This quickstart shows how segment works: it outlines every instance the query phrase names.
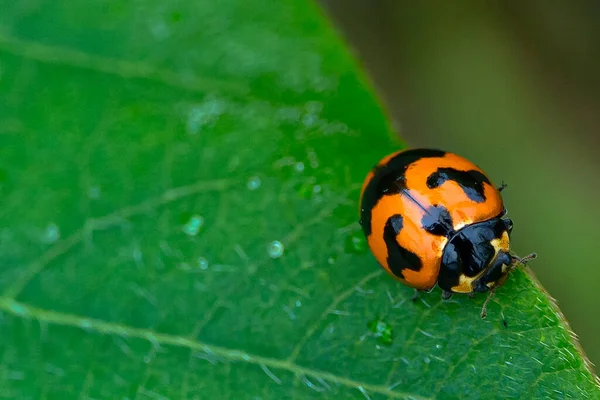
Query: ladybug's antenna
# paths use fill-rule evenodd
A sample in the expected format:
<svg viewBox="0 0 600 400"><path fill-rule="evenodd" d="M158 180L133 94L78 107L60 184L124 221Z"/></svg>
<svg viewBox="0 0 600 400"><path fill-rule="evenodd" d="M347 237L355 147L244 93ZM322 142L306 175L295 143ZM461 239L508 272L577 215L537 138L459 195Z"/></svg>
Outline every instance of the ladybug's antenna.
<svg viewBox="0 0 600 400"><path fill-rule="evenodd" d="M534 252L522 258L513 254L511 254L512 264L510 267L510 271L509 272L515 269L520 265L526 267L529 261L537 258L537 253Z"/></svg>
<svg viewBox="0 0 600 400"><path fill-rule="evenodd" d="M520 264L524 266L526 266L528 262L529 261L537 258L537 253L534 252L522 258L515 255L511 255L512 260L516 267L516 264Z"/></svg>

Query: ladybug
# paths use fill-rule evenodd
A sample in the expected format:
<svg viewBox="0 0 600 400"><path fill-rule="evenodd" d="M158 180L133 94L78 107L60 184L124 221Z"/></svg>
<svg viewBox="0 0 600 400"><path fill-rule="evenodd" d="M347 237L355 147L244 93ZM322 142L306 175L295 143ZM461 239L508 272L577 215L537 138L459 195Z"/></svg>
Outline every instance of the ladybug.
<svg viewBox="0 0 600 400"><path fill-rule="evenodd" d="M360 222L372 253L385 271L404 284L415 289L414 301L420 291L431 291L437 284L442 290L442 299L447 300L455 293L464 293L470 296L477 292L489 292L480 316L485 319L487 304L496 289L502 285L516 266L536 257L535 252L523 259L510 252L510 237L514 223L507 217L501 194L506 185L496 187L482 170L469 160L455 154L435 149L409 149L396 152L382 159L368 174L362 187L360 198Z"/></svg>

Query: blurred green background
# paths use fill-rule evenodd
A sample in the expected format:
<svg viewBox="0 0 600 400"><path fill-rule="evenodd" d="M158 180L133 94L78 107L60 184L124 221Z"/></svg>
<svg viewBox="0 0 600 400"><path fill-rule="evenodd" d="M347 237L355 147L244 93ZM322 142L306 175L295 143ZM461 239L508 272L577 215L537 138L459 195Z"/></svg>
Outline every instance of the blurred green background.
<svg viewBox="0 0 600 400"><path fill-rule="evenodd" d="M593 2L548 2L537 0L522 3L496 2L425 3L390 0L320 0L369 73L399 133L412 146L430 146L456 152L476 162L497 182L504 181L509 185L503 196L514 223L513 248L521 256L535 250L540 255L531 267L542 283L559 304L577 334L585 351L596 366L600 365L600 343L597 339L600 330L599 301L595 294L600 284L598 253L600 238L598 209L600 193L600 137L597 132L600 124L600 23L600 6Z"/></svg>

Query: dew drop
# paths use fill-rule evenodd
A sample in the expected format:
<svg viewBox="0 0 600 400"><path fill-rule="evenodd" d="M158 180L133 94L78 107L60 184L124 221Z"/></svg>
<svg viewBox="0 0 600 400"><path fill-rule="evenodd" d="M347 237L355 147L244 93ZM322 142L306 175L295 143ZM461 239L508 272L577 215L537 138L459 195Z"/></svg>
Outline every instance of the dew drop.
<svg viewBox="0 0 600 400"><path fill-rule="evenodd" d="M183 229L186 234L190 236L196 236L199 232L201 228L204 224L204 218L201 216L197 215L193 215L186 224L185 224Z"/></svg>
<svg viewBox="0 0 600 400"><path fill-rule="evenodd" d="M79 321L79 326L84 329L90 329L92 326L91 322L87 319L81 319L83 320Z"/></svg>
<svg viewBox="0 0 600 400"><path fill-rule="evenodd" d="M284 246L281 242L277 241L274 241L268 244L267 251L269 256L274 259L278 258L282 256L284 251Z"/></svg>
<svg viewBox="0 0 600 400"><path fill-rule="evenodd" d="M316 194L321 193L322 189L323 188L319 185L315 185L313 188L313 192Z"/></svg>
<svg viewBox="0 0 600 400"><path fill-rule="evenodd" d="M300 301L296 301L295 306L297 307L301 307L301 305L302 305Z"/></svg>
<svg viewBox="0 0 600 400"><path fill-rule="evenodd" d="M260 177L256 176L253 176L248 179L247 186L249 190L254 190L258 189L261 185L261 181Z"/></svg>
<svg viewBox="0 0 600 400"><path fill-rule="evenodd" d="M55 224L51 222L46 228L43 235L43 241L46 243L54 243L60 239L60 231L59 227Z"/></svg>
<svg viewBox="0 0 600 400"><path fill-rule="evenodd" d="M23 306L20 304L13 302L12 301L9 305L9 308L14 314L19 315L27 315L28 313L27 309Z"/></svg>
<svg viewBox="0 0 600 400"><path fill-rule="evenodd" d="M298 172L303 172L305 168L305 166L303 162L297 162L296 164L295 162L294 169Z"/></svg>
<svg viewBox="0 0 600 400"><path fill-rule="evenodd" d="M198 263L198 265L201 270L205 270L208 269L209 265L209 263L207 259L203 257L199 257L197 261Z"/></svg>
<svg viewBox="0 0 600 400"><path fill-rule="evenodd" d="M335 264L337 261L337 256L333 255L331 256L329 256L327 260L328 264L331 265Z"/></svg>
<svg viewBox="0 0 600 400"><path fill-rule="evenodd" d="M378 342L381 344L387 345L391 344L393 339L392 334L392 329L391 325L384 321L380 319L376 319L368 322L367 326L373 335L378 338Z"/></svg>

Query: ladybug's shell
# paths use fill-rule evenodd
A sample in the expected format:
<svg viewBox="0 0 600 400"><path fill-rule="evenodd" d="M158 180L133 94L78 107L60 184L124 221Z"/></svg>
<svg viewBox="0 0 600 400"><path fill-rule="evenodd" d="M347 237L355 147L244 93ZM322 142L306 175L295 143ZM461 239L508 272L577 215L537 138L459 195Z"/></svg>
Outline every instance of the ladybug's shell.
<svg viewBox="0 0 600 400"><path fill-rule="evenodd" d="M486 221L501 215L504 210L503 201L499 191L481 169L471 162L455 154L431 149L410 149L391 154L380 161L367 176L361 192L361 223L370 248L378 261L388 273L408 286L421 290L429 290L435 286L440 270L443 251L450 237L463 227L474 223Z"/></svg>

